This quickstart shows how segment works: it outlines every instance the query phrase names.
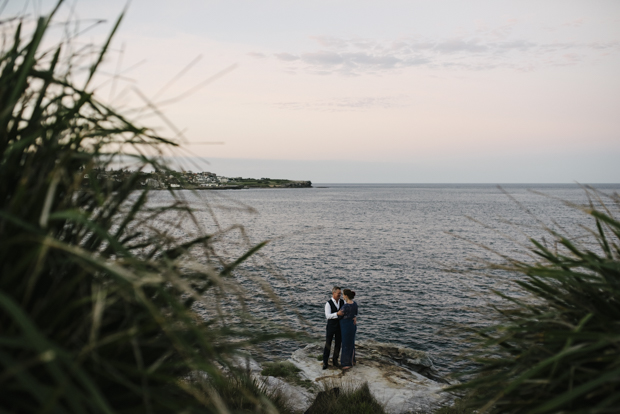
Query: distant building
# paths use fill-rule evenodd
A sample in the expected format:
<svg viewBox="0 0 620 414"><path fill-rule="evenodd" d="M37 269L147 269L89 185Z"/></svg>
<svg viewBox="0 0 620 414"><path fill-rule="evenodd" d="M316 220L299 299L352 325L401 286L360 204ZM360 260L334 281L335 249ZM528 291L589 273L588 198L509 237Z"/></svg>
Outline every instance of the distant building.
<svg viewBox="0 0 620 414"><path fill-rule="evenodd" d="M158 180L150 178L149 177L146 181L146 185L152 188L159 188L160 186L160 184Z"/></svg>

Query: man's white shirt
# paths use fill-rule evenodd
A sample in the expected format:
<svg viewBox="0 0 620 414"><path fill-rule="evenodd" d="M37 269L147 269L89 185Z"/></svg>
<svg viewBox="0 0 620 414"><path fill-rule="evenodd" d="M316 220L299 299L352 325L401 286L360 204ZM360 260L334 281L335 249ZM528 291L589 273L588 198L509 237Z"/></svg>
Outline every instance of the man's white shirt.
<svg viewBox="0 0 620 414"><path fill-rule="evenodd" d="M338 317L337 312L336 313L332 313L331 311L331 307L328 300L325 306L325 313L326 319L337 319ZM340 308L339 305L339 301L335 301L332 296L331 300L336 306L337 311L341 309Z"/></svg>

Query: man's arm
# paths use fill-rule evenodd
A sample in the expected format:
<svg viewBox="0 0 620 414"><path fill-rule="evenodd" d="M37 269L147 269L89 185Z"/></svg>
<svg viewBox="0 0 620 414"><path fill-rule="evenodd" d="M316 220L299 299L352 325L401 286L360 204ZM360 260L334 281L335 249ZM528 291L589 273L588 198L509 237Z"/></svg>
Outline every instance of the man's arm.
<svg viewBox="0 0 620 414"><path fill-rule="evenodd" d="M331 308L329 304L329 302L327 302L325 306L325 316L327 320L332 319L336 319L338 318L338 314L337 313L333 313L331 312Z"/></svg>

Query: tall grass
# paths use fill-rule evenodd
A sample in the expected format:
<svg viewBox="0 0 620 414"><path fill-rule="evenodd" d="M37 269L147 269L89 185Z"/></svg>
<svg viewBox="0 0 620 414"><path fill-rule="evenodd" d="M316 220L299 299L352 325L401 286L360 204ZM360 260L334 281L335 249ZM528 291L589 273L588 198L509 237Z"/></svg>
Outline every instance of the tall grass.
<svg viewBox="0 0 620 414"><path fill-rule="evenodd" d="M519 295L507 295L501 291L493 292L503 299L503 304L495 306L495 320L491 326L477 331L473 339L476 346L470 350L470 356L477 365L472 379L454 389L471 392L468 401L481 412L506 413L617 413L620 406L620 222L617 217L620 206L620 196L616 194L606 196L593 190L587 190L591 201L586 207L566 203L590 219L590 226L583 227L586 237L575 237L559 227L547 228L547 240L530 239L531 259L522 260L503 256L502 261L489 267L509 272L513 285L519 288Z"/></svg>
<svg viewBox="0 0 620 414"><path fill-rule="evenodd" d="M367 383L356 386L352 384L341 384L336 388L332 386L335 384L323 383L324 390L320 392L315 400L305 413L308 414L385 414L383 405L378 402L371 392Z"/></svg>
<svg viewBox="0 0 620 414"><path fill-rule="evenodd" d="M247 390L245 407L261 412L274 412L274 406L259 391L235 379L237 374L230 357L242 346L289 334L274 327L266 332L244 303L247 288L278 303L268 283L255 279L240 283L237 268L265 244L250 247L239 257L230 259L216 255L217 235L203 232L190 207L173 192L168 205L148 205L149 189L137 191L139 172L128 174L123 182L98 181L96 171L105 168L117 157L131 158L139 170L170 171L157 158L148 156L176 143L130 121L127 117L97 100L90 87L122 17L116 23L111 34L81 76L77 75L85 56L68 52L69 46L63 42L47 50L42 45L55 13L37 20L32 31L22 21L4 21L2 28L5 36L0 58L0 408L3 412L100 413L228 412L228 402L212 384L236 380L237 390ZM197 229L191 239L176 237L169 228L191 220Z"/></svg>

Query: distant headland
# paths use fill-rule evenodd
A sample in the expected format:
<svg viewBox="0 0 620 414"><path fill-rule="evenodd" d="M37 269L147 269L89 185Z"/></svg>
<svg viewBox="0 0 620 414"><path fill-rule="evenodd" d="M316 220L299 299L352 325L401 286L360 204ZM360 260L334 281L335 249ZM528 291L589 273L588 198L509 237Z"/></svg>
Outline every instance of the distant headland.
<svg viewBox="0 0 620 414"><path fill-rule="evenodd" d="M125 183L129 180L135 180L135 188L166 189L218 190L224 190L258 188L312 188L312 181L301 181L285 179L259 178L227 177L208 172L172 171L137 172L126 169L110 170L95 169L84 172L84 183L95 180L100 184L116 184Z"/></svg>

